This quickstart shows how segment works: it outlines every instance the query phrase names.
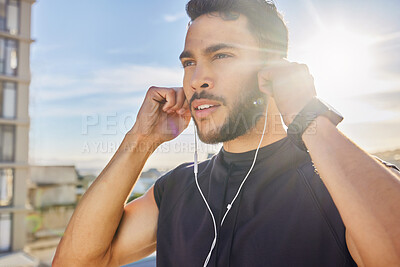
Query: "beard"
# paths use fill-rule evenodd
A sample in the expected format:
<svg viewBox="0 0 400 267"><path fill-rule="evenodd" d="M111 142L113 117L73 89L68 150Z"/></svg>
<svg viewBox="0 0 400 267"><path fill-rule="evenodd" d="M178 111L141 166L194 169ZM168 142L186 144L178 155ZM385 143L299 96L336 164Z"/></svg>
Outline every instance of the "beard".
<svg viewBox="0 0 400 267"><path fill-rule="evenodd" d="M255 126L261 117L265 116L265 110L267 106L267 98L265 94L259 91L258 86L252 86L250 90L243 90L244 94L240 94L229 108L228 115L223 124L218 129L214 124L213 130L207 133L200 131L196 120L193 118L197 128L199 138L203 142L209 144L213 144L230 141L236 139L236 138L245 134L255 127ZM212 95L203 90L199 95L194 94L190 102L197 98L206 98L220 101L224 104L227 102L223 99Z"/></svg>

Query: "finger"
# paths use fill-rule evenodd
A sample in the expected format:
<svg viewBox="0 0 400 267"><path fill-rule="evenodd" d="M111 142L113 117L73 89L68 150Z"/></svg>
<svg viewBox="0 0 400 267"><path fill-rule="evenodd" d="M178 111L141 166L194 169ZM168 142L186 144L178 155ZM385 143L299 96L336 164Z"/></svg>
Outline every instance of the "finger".
<svg viewBox="0 0 400 267"><path fill-rule="evenodd" d="M151 96L153 100L161 104L164 104L163 108L162 108L165 112L175 105L176 101L175 96L175 91L173 88L169 88L155 87L154 86L149 89L150 93L151 91Z"/></svg>
<svg viewBox="0 0 400 267"><path fill-rule="evenodd" d="M184 104L183 104L182 108L177 111L177 113L181 115L186 114L190 114L189 103L187 99L185 98Z"/></svg>
<svg viewBox="0 0 400 267"><path fill-rule="evenodd" d="M259 78L261 77L260 76L266 80L274 81L272 80L277 76L279 76L279 73L283 71L282 70L286 69L294 63L292 63L285 59L274 59L266 62L264 66L258 73Z"/></svg>
<svg viewBox="0 0 400 267"><path fill-rule="evenodd" d="M271 77L271 72L270 72L267 70L263 70L258 73L258 78L259 90L264 93L268 95L273 96L273 85Z"/></svg>
<svg viewBox="0 0 400 267"><path fill-rule="evenodd" d="M181 109L184 104L186 98L182 87L178 88L176 88L176 100L175 105L169 110L173 110L176 111L180 109Z"/></svg>
<svg viewBox="0 0 400 267"><path fill-rule="evenodd" d="M305 64L299 64L299 68L300 68L305 72L310 73L308 66Z"/></svg>

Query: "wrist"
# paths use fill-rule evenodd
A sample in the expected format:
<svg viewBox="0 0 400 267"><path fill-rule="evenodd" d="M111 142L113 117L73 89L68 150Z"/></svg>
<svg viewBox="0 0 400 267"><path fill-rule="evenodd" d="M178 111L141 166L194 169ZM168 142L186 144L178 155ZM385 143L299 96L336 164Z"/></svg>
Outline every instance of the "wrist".
<svg viewBox="0 0 400 267"><path fill-rule="evenodd" d="M309 124L307 128L304 132L301 137L304 142L309 139L314 138L314 139L319 137L324 136L332 129L336 130L337 128L336 127L327 117L323 116L318 116Z"/></svg>
<svg viewBox="0 0 400 267"><path fill-rule="evenodd" d="M335 135L339 132L336 126L326 117L322 116L318 116L309 126L302 136L302 140L307 148L311 148L312 144L317 144L321 145L321 142L328 141L328 142L332 140L334 135Z"/></svg>
<svg viewBox="0 0 400 267"><path fill-rule="evenodd" d="M124 150L129 152L148 153L153 153L162 142L156 140L158 139L151 136L135 131L133 128L126 134L121 146Z"/></svg>
<svg viewBox="0 0 400 267"><path fill-rule="evenodd" d="M332 107L318 98L314 97L296 116L293 120L288 127L288 134L289 138L293 141L296 146L305 151L308 150L303 141L303 136L306 131L313 132L310 128L313 124L315 129L317 121L324 124L330 125L334 127L344 119L339 112L338 112Z"/></svg>

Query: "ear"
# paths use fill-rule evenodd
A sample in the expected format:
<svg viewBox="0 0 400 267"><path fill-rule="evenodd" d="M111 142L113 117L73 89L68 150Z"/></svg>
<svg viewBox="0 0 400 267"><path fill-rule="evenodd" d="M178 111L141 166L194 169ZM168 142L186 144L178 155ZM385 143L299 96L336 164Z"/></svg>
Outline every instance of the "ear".
<svg viewBox="0 0 400 267"><path fill-rule="evenodd" d="M273 85L271 80L270 79L270 73L268 70L268 68L262 68L258 73L258 82L259 90L263 93L264 93L269 97L273 97Z"/></svg>

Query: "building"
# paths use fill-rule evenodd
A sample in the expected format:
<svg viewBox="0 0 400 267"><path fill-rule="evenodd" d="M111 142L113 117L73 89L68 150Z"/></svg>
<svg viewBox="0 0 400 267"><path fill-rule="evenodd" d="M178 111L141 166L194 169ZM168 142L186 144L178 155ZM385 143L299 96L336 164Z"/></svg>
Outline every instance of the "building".
<svg viewBox="0 0 400 267"><path fill-rule="evenodd" d="M26 205L28 169L29 131L30 122L28 109L29 103L30 66L31 24L31 7L35 0L0 0L0 266L2 256L12 263L9 253L23 250L26 241L25 219L28 210Z"/></svg>
<svg viewBox="0 0 400 267"><path fill-rule="evenodd" d="M59 240L63 233L75 208L77 201L77 194L78 176L74 166L30 166L30 179L28 185L28 199L31 209L27 218L27 223L28 243L40 239L48 239L55 238Z"/></svg>
<svg viewBox="0 0 400 267"><path fill-rule="evenodd" d="M57 246L74 211L77 200L77 195L78 175L74 166L34 166L30 165L30 178L28 184L28 198L31 208L26 219L27 240L25 250L32 256L40 260L42 266L51 266L51 262Z"/></svg>

